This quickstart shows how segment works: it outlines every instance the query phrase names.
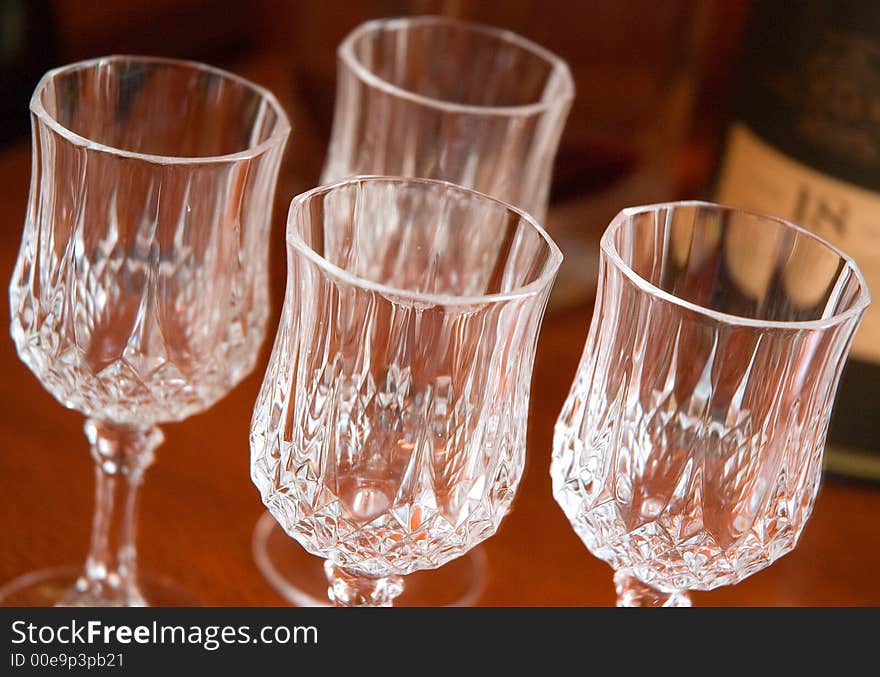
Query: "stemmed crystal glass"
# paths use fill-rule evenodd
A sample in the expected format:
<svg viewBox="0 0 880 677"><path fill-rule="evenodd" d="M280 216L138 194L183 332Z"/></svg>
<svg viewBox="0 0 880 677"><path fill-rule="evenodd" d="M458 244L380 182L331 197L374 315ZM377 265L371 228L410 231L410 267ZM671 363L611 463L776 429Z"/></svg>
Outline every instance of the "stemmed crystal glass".
<svg viewBox="0 0 880 677"><path fill-rule="evenodd" d="M322 177L325 184L361 173L440 179L477 190L531 213L539 222L545 217L553 167L559 141L574 95L573 79L566 63L548 50L511 32L447 18L429 16L374 20L357 27L338 47L337 91L332 135ZM317 604L323 596L324 577L315 561L293 546L268 513L254 529L254 557L261 571L279 592L296 604ZM422 582L417 575L408 585L407 598L418 603L468 603L479 593L486 563L479 549Z"/></svg>
<svg viewBox="0 0 880 677"><path fill-rule="evenodd" d="M267 288L268 234L276 180L289 129L288 119L272 94L237 76L197 63L155 58L117 56L76 63L46 73L32 97L33 160L31 189L21 248L10 286L11 332L20 357L61 404L87 415L86 430L95 463L96 501L91 546L84 568L52 570L27 574L1 588L0 599L9 604L113 605L173 604L186 599L175 587L138 575L135 542L137 488L163 437L157 424L182 420L211 406L252 370L264 335L268 309Z"/></svg>
<svg viewBox="0 0 880 677"><path fill-rule="evenodd" d="M439 179L470 187L527 211L540 221L545 217L553 167L559 141L575 92L569 66L550 51L509 31L448 18L427 16L370 21L356 28L338 47L337 89L332 135L321 181L326 183L357 174L397 175Z"/></svg>
<svg viewBox="0 0 880 677"><path fill-rule="evenodd" d="M690 606L688 592L737 583L793 549L810 514L819 487L825 438L840 373L853 336L870 301L864 278L851 258L811 233L781 219L707 203L672 203L625 210L615 218L601 240L600 286L591 327L578 372L556 426L551 472L556 500L590 551L614 567L619 606Z"/></svg>
<svg viewBox="0 0 880 677"><path fill-rule="evenodd" d="M529 390L537 337L551 285L562 259L560 251L532 217L495 199L443 181L362 176L313 190L293 199L288 220L288 283L281 321L251 426L251 475L267 507L286 532L307 551L326 560L330 599L340 606L389 606L403 589L403 575L443 566L493 534L510 506L524 467Z"/></svg>

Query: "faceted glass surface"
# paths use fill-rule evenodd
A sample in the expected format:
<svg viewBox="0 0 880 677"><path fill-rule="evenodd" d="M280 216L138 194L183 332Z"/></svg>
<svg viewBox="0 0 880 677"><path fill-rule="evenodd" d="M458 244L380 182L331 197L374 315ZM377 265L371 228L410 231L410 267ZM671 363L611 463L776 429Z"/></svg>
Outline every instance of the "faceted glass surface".
<svg viewBox="0 0 880 677"><path fill-rule="evenodd" d="M273 96L229 74L185 62L114 57L77 64L47 75L32 97L33 175L22 244L10 287L12 332L20 357L59 401L90 416L138 426L183 419L211 405L251 370L264 335L268 309L267 288L268 233L276 178L289 124Z"/></svg>
<svg viewBox="0 0 880 677"><path fill-rule="evenodd" d="M340 44L333 132L322 179L325 183L358 174L395 175L439 179L470 187L514 205L543 220L546 210L554 159L574 94L573 78L566 63L547 50L511 32L440 17L417 17L371 21L359 26Z"/></svg>
<svg viewBox="0 0 880 677"><path fill-rule="evenodd" d="M362 576L385 577L440 566L493 534L511 504L523 470L529 389L537 335L550 288L562 255L532 219L491 198L443 182L372 177L356 179L306 193L293 201L289 217L287 294L274 349L253 417L251 441L252 476L266 505L285 530L309 551Z"/></svg>
<svg viewBox="0 0 880 677"><path fill-rule="evenodd" d="M267 91L236 76L202 64L160 58L115 56L76 63L46 73L31 98L33 159L31 185L22 241L9 289L12 336L21 359L56 399L88 416L85 428L95 464L96 490L91 546L84 567L28 573L0 588L1 601L12 605L113 606L192 604L192 598L173 587L138 576L135 529L138 488L163 436L156 424L183 419L212 405L252 370L266 329L268 238L275 185L290 126L276 99Z"/></svg>
<svg viewBox="0 0 880 677"><path fill-rule="evenodd" d="M624 210L603 236L600 287L590 331L576 378L556 426L551 472L555 498L590 551L613 566L662 591L705 589L736 583L793 549L808 518L819 486L825 437L841 367L869 298L862 276L850 259L809 233L780 220L704 203L681 203Z"/></svg>
<svg viewBox="0 0 880 677"><path fill-rule="evenodd" d="M525 210L540 221L545 214L557 147L575 92L568 65L544 48L508 31L441 17L410 17L370 21L356 27L338 47L337 85L332 133L321 182L329 183L359 174L417 177L443 180L474 189ZM284 581L275 587L283 596L296 589L297 596L324 597L321 587L310 588L306 581L322 579L318 565L308 572L294 544L288 551L270 546L269 530L254 540L255 560L267 579ZM457 604L465 600L453 591L479 587L479 574L466 582L459 573L456 586L406 584L405 603L424 605ZM474 554L471 563L460 571L485 571L474 567L484 559Z"/></svg>

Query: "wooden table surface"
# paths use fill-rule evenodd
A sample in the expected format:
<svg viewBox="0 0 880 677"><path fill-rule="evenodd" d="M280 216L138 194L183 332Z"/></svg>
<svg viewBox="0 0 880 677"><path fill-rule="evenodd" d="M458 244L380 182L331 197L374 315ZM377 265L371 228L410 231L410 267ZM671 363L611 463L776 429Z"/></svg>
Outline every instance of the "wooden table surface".
<svg viewBox="0 0 880 677"><path fill-rule="evenodd" d="M278 605L286 603L258 573L251 555L251 531L264 510L249 477L248 424L269 348L267 340L257 371L210 411L164 428L166 439L142 489L138 539L141 568L175 579L206 605ZM85 556L92 512L93 470L82 428L83 416L60 406L18 359L8 336L0 344L0 583L37 568L81 562ZM542 331L533 384L527 468L514 507L496 536L485 543L490 575L479 603L486 605L611 605L615 601L610 569L587 552L552 499L548 472L553 425L575 370L588 327L590 307L549 314ZM697 605L880 605L880 487L826 478L810 521L796 551L740 584L693 596ZM5 290L18 250L27 196L30 157L27 143L0 150L0 272L4 293L0 303L0 329L5 337L10 315ZM285 265L282 249L282 219L290 196L303 186L292 177L289 160L277 199L272 260L274 312L279 310ZM287 155L313 154L307 143L298 141L295 134Z"/></svg>

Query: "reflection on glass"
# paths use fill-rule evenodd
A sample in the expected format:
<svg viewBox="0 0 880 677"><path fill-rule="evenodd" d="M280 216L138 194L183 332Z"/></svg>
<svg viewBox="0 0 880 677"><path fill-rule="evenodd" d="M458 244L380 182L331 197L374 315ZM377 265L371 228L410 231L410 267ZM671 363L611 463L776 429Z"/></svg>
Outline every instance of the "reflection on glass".
<svg viewBox="0 0 880 677"><path fill-rule="evenodd" d="M870 301L864 279L852 260L812 234L782 220L706 203L675 203L623 210L603 236L599 295L580 367L556 427L551 473L555 498L590 551L615 568L619 605L689 605L688 592L737 583L793 549L811 512L820 479L825 437L840 373L854 333Z"/></svg>
<svg viewBox="0 0 880 677"><path fill-rule="evenodd" d="M403 577L419 570L437 568L462 555L494 533L511 504L523 470L530 382L537 336L550 288L562 256L534 219L495 200L445 182L375 177L353 179L306 193L293 200L288 223L288 286L281 322L253 419L251 441L252 477L273 517L306 551L326 559L331 599L338 605L388 606L403 591Z"/></svg>
<svg viewBox="0 0 880 677"><path fill-rule="evenodd" d="M285 115L272 94L236 76L200 64L154 58L112 57L73 64L45 74L31 100L34 154L30 198L20 252L10 286L11 331L20 357L62 405L84 413L96 474L96 504L91 547L84 569L30 573L0 589L0 599L11 604L116 605L173 604L187 599L168 586L137 575L135 525L137 489L163 436L156 424L184 419L211 406L252 370L264 334L268 310L267 289L268 230L279 162L290 129Z"/></svg>

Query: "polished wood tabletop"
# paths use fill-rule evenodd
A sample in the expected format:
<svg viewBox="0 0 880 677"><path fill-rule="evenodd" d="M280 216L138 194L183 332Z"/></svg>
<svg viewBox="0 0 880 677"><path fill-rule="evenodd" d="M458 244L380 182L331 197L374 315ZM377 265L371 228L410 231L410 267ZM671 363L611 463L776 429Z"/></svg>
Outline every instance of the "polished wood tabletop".
<svg viewBox="0 0 880 677"><path fill-rule="evenodd" d="M268 352L268 339L255 372L213 408L182 423L164 426L165 440L142 488L138 542L141 568L176 580L205 605L280 605L286 603L259 574L250 551L253 526L265 510L249 477L248 426ZM548 314L541 335L532 391L527 466L514 506L497 535L485 543L489 574L478 605L612 605L615 600L610 568L589 554L552 498L548 474L553 426L578 363L592 309L586 305ZM92 507L93 469L82 430L83 416L58 404L19 360L9 337L0 342L0 583L37 568L82 562L87 548ZM697 605L880 605L880 487L826 477L811 519L795 551L739 585L693 595ZM27 141L0 150L0 279L6 287L17 254L28 189L30 157ZM291 194L305 187L292 169L298 156L314 156L317 151L297 139L295 130L276 204L272 260L273 310L277 318L284 275L282 220ZM10 313L5 298L0 305L0 326L8 327Z"/></svg>

